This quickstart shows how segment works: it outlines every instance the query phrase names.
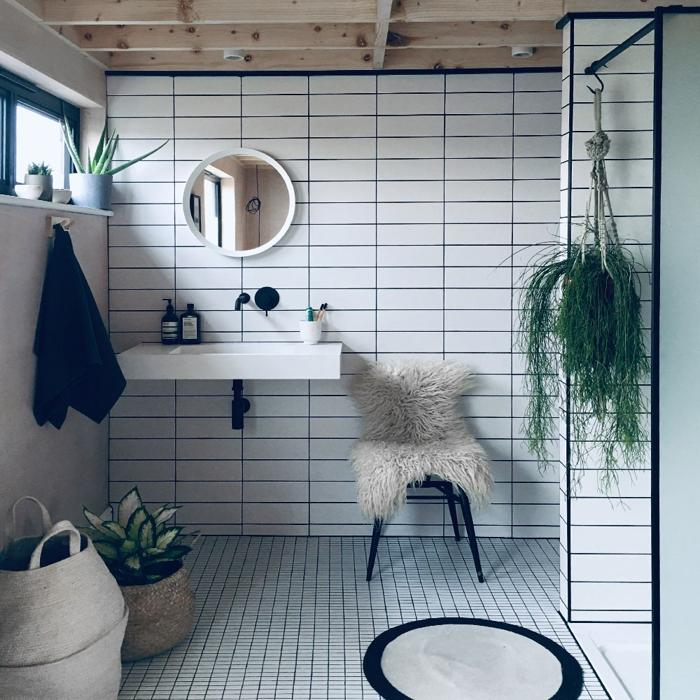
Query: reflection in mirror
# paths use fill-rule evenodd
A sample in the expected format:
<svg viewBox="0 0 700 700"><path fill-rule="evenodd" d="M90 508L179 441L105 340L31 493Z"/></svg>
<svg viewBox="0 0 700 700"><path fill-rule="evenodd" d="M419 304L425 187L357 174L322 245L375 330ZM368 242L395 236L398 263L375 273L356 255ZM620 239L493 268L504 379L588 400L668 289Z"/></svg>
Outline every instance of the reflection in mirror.
<svg viewBox="0 0 700 700"><path fill-rule="evenodd" d="M185 190L186 217L193 231L209 246L218 248L224 254L234 256L252 255L267 249L276 243L286 232L294 212L294 194L290 179L281 166L266 154L248 149L235 149L229 152L219 153L203 161L190 177Z"/></svg>

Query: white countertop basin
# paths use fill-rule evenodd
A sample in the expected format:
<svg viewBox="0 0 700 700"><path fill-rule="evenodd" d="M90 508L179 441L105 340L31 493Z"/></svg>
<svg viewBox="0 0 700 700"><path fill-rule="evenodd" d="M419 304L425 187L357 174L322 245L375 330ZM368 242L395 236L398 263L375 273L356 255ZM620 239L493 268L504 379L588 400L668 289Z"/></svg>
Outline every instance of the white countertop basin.
<svg viewBox="0 0 700 700"><path fill-rule="evenodd" d="M320 343L314 346L302 343L270 342L224 343L203 343L196 345L162 345L158 343L142 343L117 355L120 366L127 380L145 379L185 380L226 379L339 379L342 343Z"/></svg>

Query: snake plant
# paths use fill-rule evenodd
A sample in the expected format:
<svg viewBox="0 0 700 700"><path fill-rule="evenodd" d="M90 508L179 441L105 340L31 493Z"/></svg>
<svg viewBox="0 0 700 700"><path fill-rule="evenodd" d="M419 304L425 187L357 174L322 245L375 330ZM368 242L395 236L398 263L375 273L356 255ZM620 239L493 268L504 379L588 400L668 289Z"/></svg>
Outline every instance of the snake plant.
<svg viewBox="0 0 700 700"><path fill-rule="evenodd" d="M154 583L168 577L180 567L183 557L192 549L181 542L184 536L182 527L168 526L168 522L175 514L179 507L169 504L163 505L151 513L143 506L138 489L134 487L122 498L117 507L117 520L104 520L84 507L83 513L90 526L81 530L91 538L96 549L119 584L123 586Z"/></svg>
<svg viewBox="0 0 700 700"><path fill-rule="evenodd" d="M112 161L119 142L119 135L113 130L109 135L106 121L93 156L87 150L87 159L84 164L75 145L73 130L65 118L62 127L63 137L71 159L78 173L85 174L113 175L141 161L155 153L166 145L167 140L152 150L140 156L118 166L112 168Z"/></svg>

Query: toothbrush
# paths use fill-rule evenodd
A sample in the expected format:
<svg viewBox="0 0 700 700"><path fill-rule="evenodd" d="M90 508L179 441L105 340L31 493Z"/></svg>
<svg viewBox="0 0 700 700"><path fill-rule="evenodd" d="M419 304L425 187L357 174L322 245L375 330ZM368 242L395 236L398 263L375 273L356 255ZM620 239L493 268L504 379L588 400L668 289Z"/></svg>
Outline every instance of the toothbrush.
<svg viewBox="0 0 700 700"><path fill-rule="evenodd" d="M320 306L318 315L316 320L319 322L321 321L326 313L328 307L328 303L324 303Z"/></svg>

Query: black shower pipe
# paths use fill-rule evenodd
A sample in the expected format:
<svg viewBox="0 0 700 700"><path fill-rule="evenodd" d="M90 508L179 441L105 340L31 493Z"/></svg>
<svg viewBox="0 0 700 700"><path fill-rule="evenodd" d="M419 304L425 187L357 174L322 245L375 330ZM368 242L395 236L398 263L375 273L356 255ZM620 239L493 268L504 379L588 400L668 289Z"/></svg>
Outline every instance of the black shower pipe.
<svg viewBox="0 0 700 700"><path fill-rule="evenodd" d="M595 75L600 68L607 67L608 62L624 52L652 31L654 30L656 23L655 18L621 43L615 47L599 59L591 63L591 64L583 70L586 75Z"/></svg>

